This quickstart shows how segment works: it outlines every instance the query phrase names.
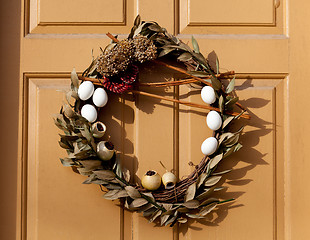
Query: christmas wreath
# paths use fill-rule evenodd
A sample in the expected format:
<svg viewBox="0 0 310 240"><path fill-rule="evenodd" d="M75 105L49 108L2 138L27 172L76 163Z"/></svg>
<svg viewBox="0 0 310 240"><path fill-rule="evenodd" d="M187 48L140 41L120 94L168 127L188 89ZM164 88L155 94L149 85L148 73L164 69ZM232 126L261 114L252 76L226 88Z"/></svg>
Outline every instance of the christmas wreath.
<svg viewBox="0 0 310 240"><path fill-rule="evenodd" d="M220 73L217 60L215 70L200 52L197 41L192 37L193 51L188 45L169 33L155 22L151 21L141 21L138 15L127 39L119 40L109 33L106 34L113 40L105 49L101 49L101 53L79 77L74 69L71 74L71 89L66 95L67 103L62 106L60 112L55 118L55 124L65 133L60 136L59 145L66 150L69 156L60 159L63 165L72 167L77 172L88 177L83 183L88 184L98 184L105 193L103 198L112 200L121 199L124 207L132 211L142 212L150 221L160 221L160 225L168 225L172 226L176 223L185 223L190 218L198 219L204 218L219 205L234 199L221 200L214 198L212 194L223 188L216 186L223 174L227 173L231 170L218 172L217 167L221 160L228 157L232 153L238 151L242 146L239 142L239 138L242 128L235 132L230 131L231 124L241 118L250 119L244 107L238 103L238 98L234 93L235 78L233 71ZM109 92L123 94L127 93L144 95L199 108L210 110L207 115L207 126L214 131L212 137L208 137L201 145L201 151L205 156L190 175L179 181L173 173L168 171L162 177L154 170L147 171L141 179L141 183L133 182L130 171L125 169L117 158L113 143L103 140L106 127L103 122L97 121L97 111L107 104ZM139 90L139 86L161 87L182 85L186 83L190 87L200 88L202 100L207 104L203 105L144 92ZM148 61L162 65L180 73L186 77L180 80L151 83L139 83L138 77L140 64ZM177 67L168 63L162 59L167 56L182 64L183 68ZM223 79L227 79L228 84L223 84Z"/></svg>

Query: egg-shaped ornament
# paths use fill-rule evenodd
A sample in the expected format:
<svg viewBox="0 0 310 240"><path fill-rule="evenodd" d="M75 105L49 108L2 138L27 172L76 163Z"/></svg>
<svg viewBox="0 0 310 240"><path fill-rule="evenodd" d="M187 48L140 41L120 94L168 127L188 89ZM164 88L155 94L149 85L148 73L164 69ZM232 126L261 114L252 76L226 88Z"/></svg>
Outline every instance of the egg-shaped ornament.
<svg viewBox="0 0 310 240"><path fill-rule="evenodd" d="M219 129L222 125L222 119L219 113L215 111L210 111L207 116L206 121L208 126L211 130L215 130L214 131Z"/></svg>
<svg viewBox="0 0 310 240"><path fill-rule="evenodd" d="M90 81L84 81L79 87L78 91L78 95L80 99L84 101L88 99L93 95L94 91L94 86L92 82Z"/></svg>
<svg viewBox="0 0 310 240"><path fill-rule="evenodd" d="M113 156L115 152L114 145L110 142L106 141L102 141L97 144L97 154L101 160L107 161L111 159Z"/></svg>
<svg viewBox="0 0 310 240"><path fill-rule="evenodd" d="M97 112L94 106L90 104L86 104L82 107L81 112L82 117L86 118L90 123L91 121L91 123L96 121L97 117Z"/></svg>
<svg viewBox="0 0 310 240"><path fill-rule="evenodd" d="M145 189L153 191L158 189L161 185L161 177L157 172L153 170L148 170L145 175L142 177L141 182L142 185Z"/></svg>
<svg viewBox="0 0 310 240"><path fill-rule="evenodd" d="M209 155L213 154L216 150L218 146L218 142L216 138L212 137L207 138L204 142L203 142L201 146L201 150L204 155Z"/></svg>
<svg viewBox="0 0 310 240"><path fill-rule="evenodd" d="M210 86L204 86L201 91L201 97L204 102L208 104L211 104L215 102L216 100L216 95L214 89Z"/></svg>
<svg viewBox="0 0 310 240"><path fill-rule="evenodd" d="M104 135L106 131L106 127L104 123L103 125L103 123L99 121L92 124L92 133L95 138L100 138L104 136L102 135Z"/></svg>
<svg viewBox="0 0 310 240"><path fill-rule="evenodd" d="M103 107L107 104L108 100L108 96L106 92L103 88L97 88L94 92L92 99L94 104L98 107Z"/></svg>
<svg viewBox="0 0 310 240"><path fill-rule="evenodd" d="M168 170L164 175L163 173L162 180L163 184L165 187L165 189L170 189L174 188L177 181L177 177L172 172L168 172Z"/></svg>

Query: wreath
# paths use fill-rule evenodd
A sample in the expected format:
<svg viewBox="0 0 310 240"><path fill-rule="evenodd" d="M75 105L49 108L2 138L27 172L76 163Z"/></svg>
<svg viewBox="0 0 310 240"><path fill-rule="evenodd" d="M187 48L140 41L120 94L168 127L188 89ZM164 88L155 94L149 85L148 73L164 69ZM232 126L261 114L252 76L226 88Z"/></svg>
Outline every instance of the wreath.
<svg viewBox="0 0 310 240"><path fill-rule="evenodd" d="M101 49L101 53L79 77L74 69L71 74L71 90L67 92L66 97L67 102L61 108L60 113L54 118L56 126L64 132L60 137L59 145L66 150L69 156L60 159L63 165L72 167L75 172L88 176L84 184L98 184L105 193L103 198L113 200L120 199L124 208L142 213L150 222L159 221L161 225L168 225L172 226L177 223L186 223L189 218L197 219L204 218L219 205L235 199L222 200L212 197L214 192L224 189L216 185L224 174L232 170L216 171L222 159L227 158L230 154L239 150L242 146L238 140L243 127L235 132L230 132L231 124L240 118L250 119L250 115L246 114L246 110L238 101L238 97L234 94L235 75L233 71L220 73L218 59L213 69L208 61L200 52L197 41L192 37L193 50L186 44L153 21L143 21L137 16L129 36L121 41L111 34L106 34L113 40L105 49ZM207 116L207 125L213 132L213 136L206 139L201 146L204 157L189 176L179 181L171 171L167 171L161 178L155 170L147 171L139 183L132 181L130 171L124 168L116 156L116 151L112 142L103 140L106 127L103 122L96 122L98 110L107 104L109 92L122 94L127 93L144 95L199 108L210 110ZM139 86L162 87L182 85L186 84L193 88L200 88L203 101L208 104L203 105L161 96L145 92L139 90ZM180 80L150 83L140 83L138 79L140 65L147 61L162 65L180 73L185 77ZM168 57L182 64L183 68L169 64L164 60Z"/></svg>

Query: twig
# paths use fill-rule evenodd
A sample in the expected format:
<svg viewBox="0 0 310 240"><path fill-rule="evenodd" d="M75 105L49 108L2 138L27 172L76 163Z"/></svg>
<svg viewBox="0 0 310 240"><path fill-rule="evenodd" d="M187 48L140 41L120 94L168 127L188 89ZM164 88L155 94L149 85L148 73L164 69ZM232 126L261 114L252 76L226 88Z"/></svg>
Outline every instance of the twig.
<svg viewBox="0 0 310 240"><path fill-rule="evenodd" d="M128 90L128 92L132 92L133 93L142 95L159 99L177 103L189 106L199 108L210 110L214 110L215 111L220 112L220 109L207 105L202 105L186 101L174 99L173 98L165 97L149 93L141 91L135 90ZM238 116L240 114L236 112L226 112L224 113L230 115L234 116ZM240 117L247 119L250 119L250 115L244 114L243 113Z"/></svg>

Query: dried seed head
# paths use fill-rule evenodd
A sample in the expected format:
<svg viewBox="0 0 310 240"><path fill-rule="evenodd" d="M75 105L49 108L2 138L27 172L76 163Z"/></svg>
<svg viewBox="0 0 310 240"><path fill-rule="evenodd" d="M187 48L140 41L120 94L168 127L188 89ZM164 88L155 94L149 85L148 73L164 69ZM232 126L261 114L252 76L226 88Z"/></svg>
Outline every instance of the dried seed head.
<svg viewBox="0 0 310 240"><path fill-rule="evenodd" d="M129 66L133 59L135 49L134 48L133 42L131 40L125 39L116 44L114 48L107 50L99 56L99 57L96 64L97 68L97 70L101 75L106 76L112 76L116 75L121 72L126 70L128 66Z"/></svg>
<svg viewBox="0 0 310 240"><path fill-rule="evenodd" d="M156 58L157 49L153 42L146 37L141 35L136 35L138 36L134 37L133 42L135 49L134 56L136 61L138 61L141 63L145 62L146 61L152 60Z"/></svg>

